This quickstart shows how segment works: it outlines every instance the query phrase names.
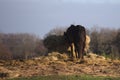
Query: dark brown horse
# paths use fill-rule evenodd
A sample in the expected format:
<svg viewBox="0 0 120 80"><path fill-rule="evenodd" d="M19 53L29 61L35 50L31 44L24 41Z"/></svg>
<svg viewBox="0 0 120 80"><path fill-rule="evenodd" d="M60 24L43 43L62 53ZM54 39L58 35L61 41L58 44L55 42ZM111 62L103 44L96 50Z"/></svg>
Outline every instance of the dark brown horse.
<svg viewBox="0 0 120 80"><path fill-rule="evenodd" d="M76 25L75 27L75 25L71 25L64 34L66 40L69 45L71 46L72 58L74 57L79 59L83 59L85 45L86 39L86 31L84 27L80 25Z"/></svg>

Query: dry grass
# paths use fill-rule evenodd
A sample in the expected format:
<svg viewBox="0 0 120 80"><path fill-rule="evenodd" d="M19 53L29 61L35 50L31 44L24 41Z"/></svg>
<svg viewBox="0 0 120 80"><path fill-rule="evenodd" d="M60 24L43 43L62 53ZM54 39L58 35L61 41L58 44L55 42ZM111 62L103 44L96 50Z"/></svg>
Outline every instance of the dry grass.
<svg viewBox="0 0 120 80"><path fill-rule="evenodd" d="M57 52L52 52L54 53L49 53L48 56L43 56L28 60L24 60L20 61L19 60L3 61L1 59L0 64L0 78L6 78L23 77L37 76L46 75L67 75L80 74L78 75L84 74L98 76L113 76L115 77L120 76L120 61L118 60L113 60L104 58L106 57L101 56L91 53L84 56L84 62L82 63L75 62L71 61L69 61L69 57L65 54L61 54Z"/></svg>

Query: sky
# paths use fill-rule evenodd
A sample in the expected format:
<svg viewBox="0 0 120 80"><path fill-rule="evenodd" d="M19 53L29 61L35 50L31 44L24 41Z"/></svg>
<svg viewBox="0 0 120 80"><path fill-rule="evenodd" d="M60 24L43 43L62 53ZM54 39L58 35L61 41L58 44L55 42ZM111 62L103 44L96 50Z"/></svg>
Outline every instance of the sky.
<svg viewBox="0 0 120 80"><path fill-rule="evenodd" d="M9 33L30 33L38 35L38 36L43 37L51 30L57 27L68 27L72 24L79 25L77 24L85 26L86 28L90 28L94 26L97 26L111 28L120 28L120 0L0 0L0 32Z"/></svg>

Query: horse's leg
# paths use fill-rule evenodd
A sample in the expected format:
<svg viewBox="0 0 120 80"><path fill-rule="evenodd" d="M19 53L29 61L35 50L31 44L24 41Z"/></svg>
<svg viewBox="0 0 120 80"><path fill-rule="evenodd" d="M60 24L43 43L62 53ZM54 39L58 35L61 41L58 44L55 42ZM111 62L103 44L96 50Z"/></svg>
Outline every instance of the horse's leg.
<svg viewBox="0 0 120 80"><path fill-rule="evenodd" d="M75 48L75 57L78 58L78 53L77 44L76 43L74 44Z"/></svg>
<svg viewBox="0 0 120 80"><path fill-rule="evenodd" d="M86 44L85 46L85 40L82 45L83 45L82 48L82 59L84 59L85 48Z"/></svg>
<svg viewBox="0 0 120 80"><path fill-rule="evenodd" d="M83 57L82 58L83 54L82 52L83 50L82 46L83 48L83 46L80 42L79 45L78 43L76 47L78 54L78 59L82 59Z"/></svg>
<svg viewBox="0 0 120 80"><path fill-rule="evenodd" d="M73 60L75 58L76 60L76 56L74 43L71 44L71 51Z"/></svg>

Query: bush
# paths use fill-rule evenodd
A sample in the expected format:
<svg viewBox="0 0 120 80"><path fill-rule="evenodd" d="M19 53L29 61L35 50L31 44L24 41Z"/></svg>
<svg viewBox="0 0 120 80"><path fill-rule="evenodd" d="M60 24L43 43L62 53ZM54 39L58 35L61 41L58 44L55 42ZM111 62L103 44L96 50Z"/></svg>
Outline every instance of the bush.
<svg viewBox="0 0 120 80"><path fill-rule="evenodd" d="M0 59L2 59L7 60L12 59L12 54L8 48L4 45L1 43L0 44Z"/></svg>
<svg viewBox="0 0 120 80"><path fill-rule="evenodd" d="M12 55L12 58L15 59L26 59L31 58L35 56L41 55L43 52L44 54L45 48L43 44L43 41L36 36L32 34L22 33L16 34L18 33L14 34L6 34L0 33L0 41L1 45L0 43L1 47L0 45L1 49L0 47L1 51L0 54L4 54L5 56L9 56L8 54ZM3 55L0 55L1 58Z"/></svg>
<svg viewBox="0 0 120 80"><path fill-rule="evenodd" d="M90 44L90 48L92 51L93 52L99 54L103 55L102 54L110 55L110 56L115 58L120 57L120 55L117 54L120 53L119 44L120 39L119 41L119 34L120 36L119 32L120 30L111 29L105 28L100 28L94 27L90 32L91 41Z"/></svg>
<svg viewBox="0 0 120 80"><path fill-rule="evenodd" d="M68 47L66 43L65 42L64 36L50 35L51 36L47 36L44 40L44 44L45 46L48 50L48 52L53 52L54 51L62 53L66 52Z"/></svg>

